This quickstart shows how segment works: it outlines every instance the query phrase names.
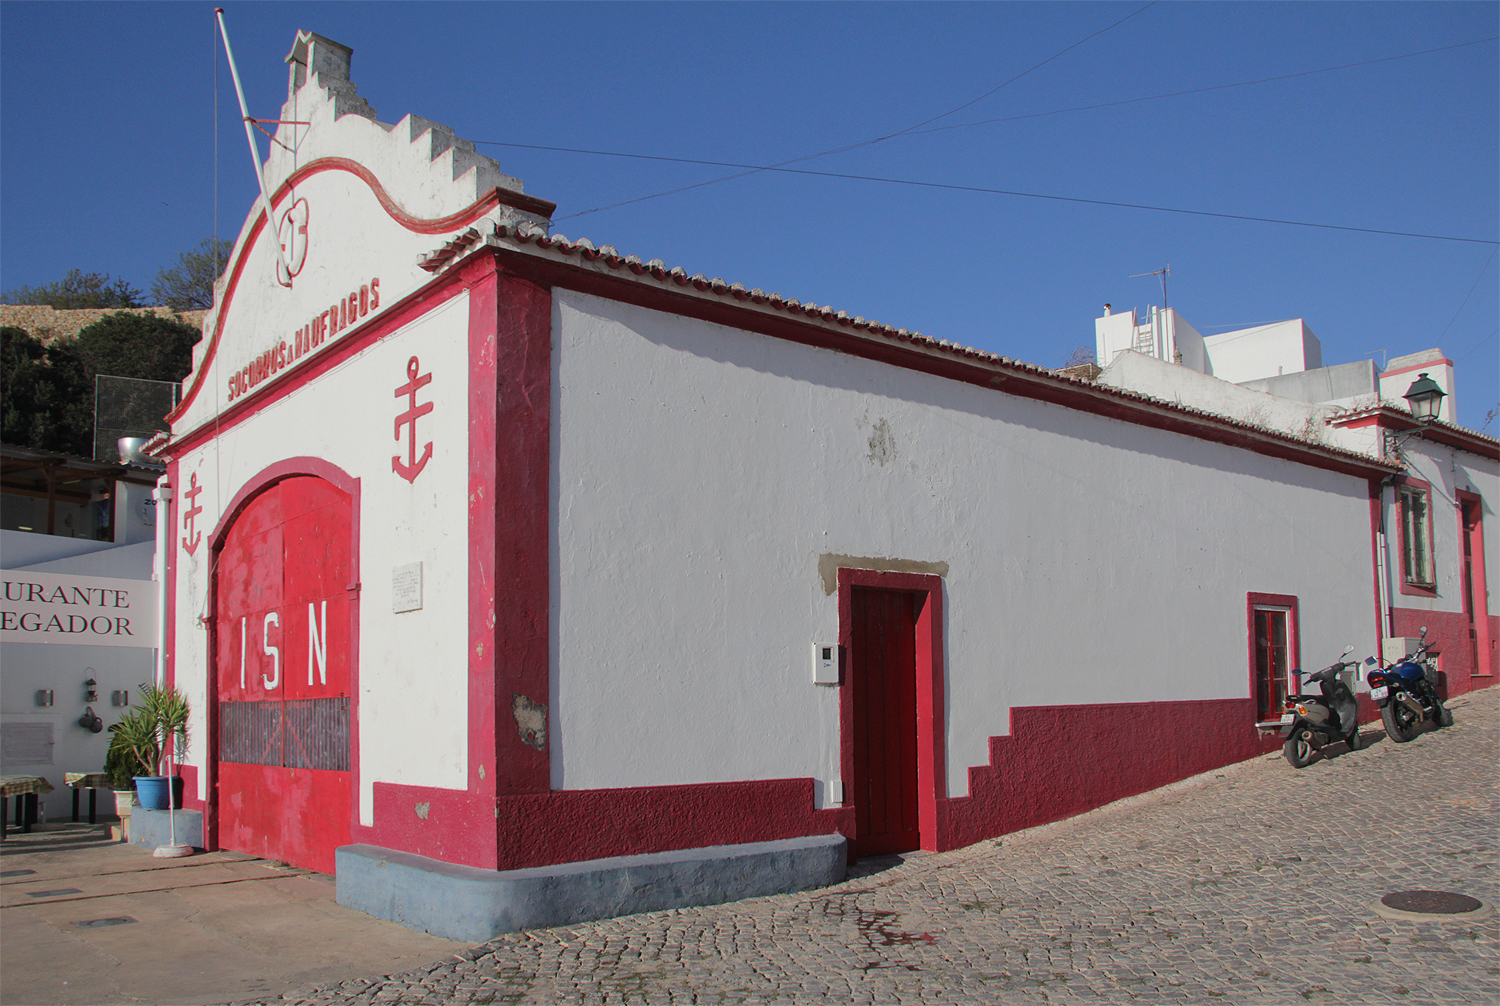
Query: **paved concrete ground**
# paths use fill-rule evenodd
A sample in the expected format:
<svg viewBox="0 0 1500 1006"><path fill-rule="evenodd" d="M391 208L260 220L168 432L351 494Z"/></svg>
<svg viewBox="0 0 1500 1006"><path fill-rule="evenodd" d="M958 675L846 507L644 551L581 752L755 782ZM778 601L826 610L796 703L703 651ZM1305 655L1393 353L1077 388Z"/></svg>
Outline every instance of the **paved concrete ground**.
<svg viewBox="0 0 1500 1006"><path fill-rule="evenodd" d="M1496 903L1500 688L1455 700L1456 725L1397 746L1367 726L1368 750L1332 754L1299 773L1273 754L1059 823L952 852L862 863L857 877L830 889L518 934L401 973L402 963L342 968L343 982L313 984L280 997L226 984L223 999L269 1003L714 1003L834 1001L864 1003L1500 1003L1500 919L1459 923L1390 921L1369 908L1386 892L1417 889L1454 891ZM5 1003L29 1001L10 994L12 908L6 908ZM331 954L348 939L333 920L321 946Z"/></svg>
<svg viewBox="0 0 1500 1006"><path fill-rule="evenodd" d="M173 860L153 858L149 849L110 842L108 825L53 826L24 835L12 831L0 849L0 1001L9 1006L27 1004L200 1003L274 995L313 983L400 970L450 957L465 945L432 937L337 906L332 879L231 853L214 853Z"/></svg>

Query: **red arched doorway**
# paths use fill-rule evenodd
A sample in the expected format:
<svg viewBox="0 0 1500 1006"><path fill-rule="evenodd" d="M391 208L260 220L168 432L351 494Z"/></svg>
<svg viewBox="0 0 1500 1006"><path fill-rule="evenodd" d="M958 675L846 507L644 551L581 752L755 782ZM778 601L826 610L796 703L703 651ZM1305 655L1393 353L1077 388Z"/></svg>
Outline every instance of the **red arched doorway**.
<svg viewBox="0 0 1500 1006"><path fill-rule="evenodd" d="M351 606L355 600L352 497L321 477L294 475L275 482L246 501L222 536L215 559L215 707L217 845L330 875L334 870L334 849L351 841L351 739L353 656Z"/></svg>

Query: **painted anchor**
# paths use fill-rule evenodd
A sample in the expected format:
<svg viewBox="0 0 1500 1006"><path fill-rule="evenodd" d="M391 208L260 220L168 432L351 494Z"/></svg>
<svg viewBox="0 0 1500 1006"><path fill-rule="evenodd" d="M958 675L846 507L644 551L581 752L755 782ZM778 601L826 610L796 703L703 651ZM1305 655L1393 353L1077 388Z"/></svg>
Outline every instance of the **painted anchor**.
<svg viewBox="0 0 1500 1006"><path fill-rule="evenodd" d="M183 514L183 525L186 532L181 539L182 546L189 555L193 555L201 541L202 531L195 528L195 517L203 511L203 507L197 504L197 498L204 488L198 485L198 476L196 472L191 475L190 488L181 494L190 506Z"/></svg>
<svg viewBox="0 0 1500 1006"><path fill-rule="evenodd" d="M395 390L395 397L399 398L405 394L408 398L408 409L395 418L394 435L398 442L401 438L401 429L404 424L408 427L408 460L404 464L398 455L392 457L392 470L410 482L414 482L432 456L433 442L427 442L420 460L416 456L416 420L434 410L434 405L430 402L418 405L416 401L417 390L432 382L432 374L419 375L419 358L412 355L407 366L408 382Z"/></svg>

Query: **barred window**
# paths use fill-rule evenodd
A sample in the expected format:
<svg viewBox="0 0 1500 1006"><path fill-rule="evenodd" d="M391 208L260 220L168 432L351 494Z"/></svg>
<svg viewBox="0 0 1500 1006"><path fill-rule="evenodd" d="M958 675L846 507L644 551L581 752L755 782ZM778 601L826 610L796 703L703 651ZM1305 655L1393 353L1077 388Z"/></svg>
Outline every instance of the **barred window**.
<svg viewBox="0 0 1500 1006"><path fill-rule="evenodd" d="M1399 492L1404 581L1409 584L1429 587L1434 585L1431 533L1431 520L1428 490L1404 485Z"/></svg>

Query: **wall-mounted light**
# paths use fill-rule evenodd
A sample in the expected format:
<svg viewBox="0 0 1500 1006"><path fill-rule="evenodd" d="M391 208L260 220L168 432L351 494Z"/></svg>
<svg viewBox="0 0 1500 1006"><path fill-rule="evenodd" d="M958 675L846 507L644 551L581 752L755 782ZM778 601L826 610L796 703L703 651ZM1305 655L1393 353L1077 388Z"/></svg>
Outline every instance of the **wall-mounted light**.
<svg viewBox="0 0 1500 1006"><path fill-rule="evenodd" d="M1446 396L1439 385L1426 374L1422 372L1403 397L1408 401L1413 416L1425 424L1436 419L1440 410L1441 399Z"/></svg>
<svg viewBox="0 0 1500 1006"><path fill-rule="evenodd" d="M36 691L35 698L35 704L39 707L49 707L53 705L54 701L54 694L52 689L41 689Z"/></svg>
<svg viewBox="0 0 1500 1006"><path fill-rule="evenodd" d="M1438 384L1430 378L1429 374L1424 372L1413 382L1404 396L1409 405L1413 418L1421 425L1414 429L1401 432L1385 431L1385 456L1399 458L1403 443L1414 438L1423 438L1426 428L1437 419L1441 406L1441 401L1446 395Z"/></svg>
<svg viewBox="0 0 1500 1006"><path fill-rule="evenodd" d="M113 706L120 707L129 706L129 694L128 690L117 690L112 692L111 702Z"/></svg>
<svg viewBox="0 0 1500 1006"><path fill-rule="evenodd" d="M85 702L88 703L98 702L97 681L92 677L88 677L85 683L86 695ZM93 671L90 667L87 671Z"/></svg>

